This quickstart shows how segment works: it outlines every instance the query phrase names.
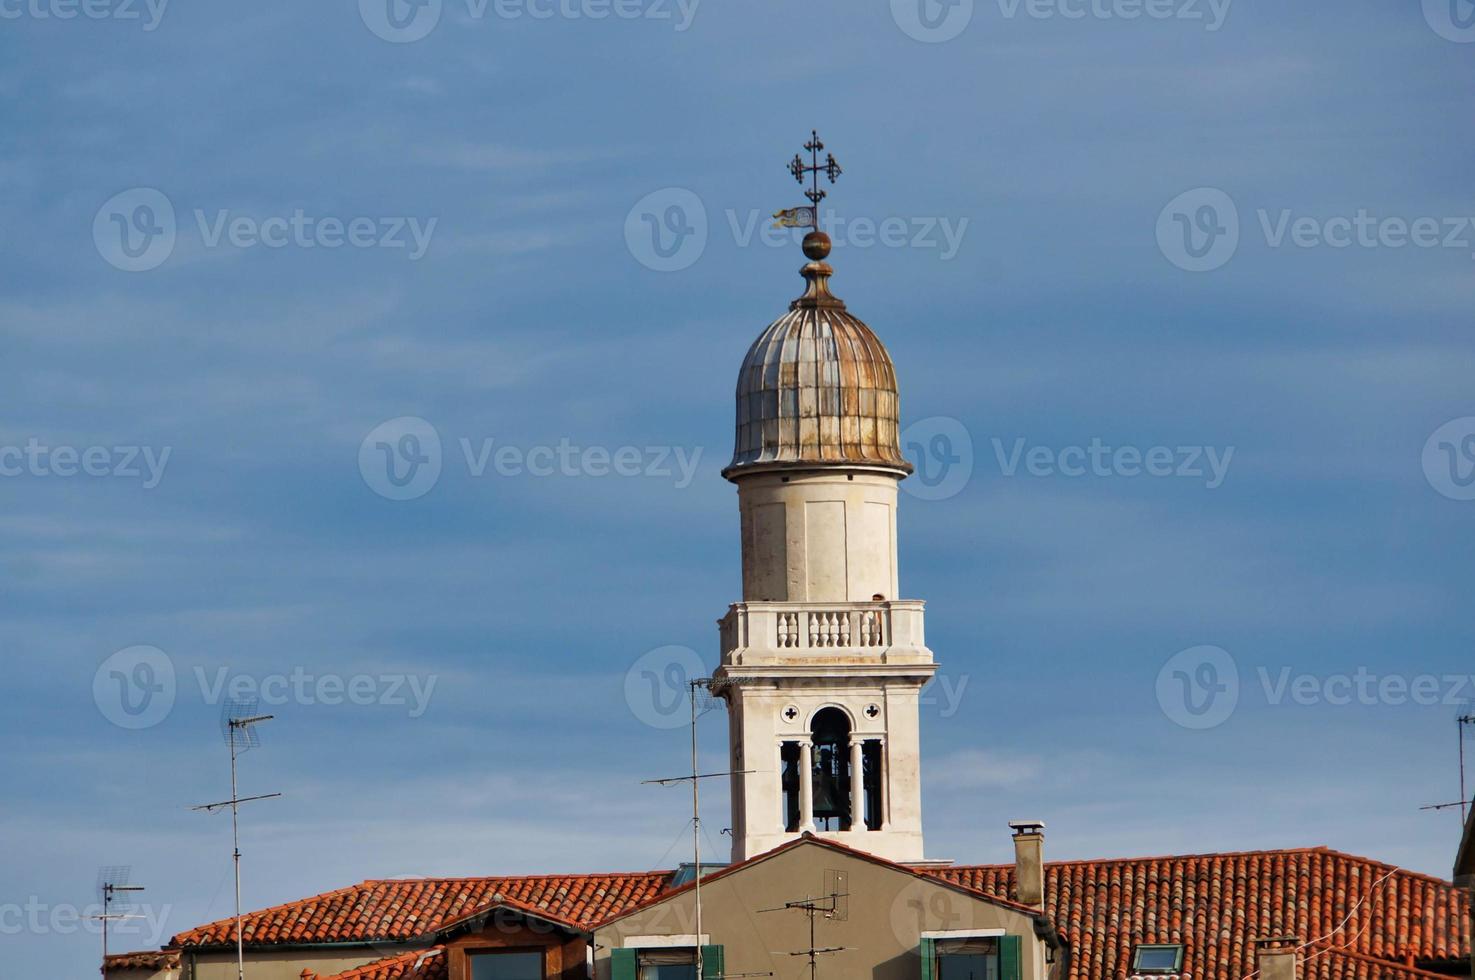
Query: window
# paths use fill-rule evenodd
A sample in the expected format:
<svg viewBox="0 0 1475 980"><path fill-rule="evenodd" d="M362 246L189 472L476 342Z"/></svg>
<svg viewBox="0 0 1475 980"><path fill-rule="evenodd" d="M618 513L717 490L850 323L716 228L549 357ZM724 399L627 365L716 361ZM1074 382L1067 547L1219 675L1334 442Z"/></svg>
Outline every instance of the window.
<svg viewBox="0 0 1475 980"><path fill-rule="evenodd" d="M787 833L799 831L801 813L800 806L801 780L800 774L801 752L799 742L788 741L781 743L780 754L781 768L782 810L781 815Z"/></svg>
<svg viewBox="0 0 1475 980"><path fill-rule="evenodd" d="M1021 937L995 934L971 935L964 932L926 933L921 940L922 980L1021 980Z"/></svg>
<svg viewBox="0 0 1475 980"><path fill-rule="evenodd" d="M1182 967L1184 947L1180 944L1140 944L1134 949L1131 967L1135 974L1170 974L1180 972Z"/></svg>
<svg viewBox="0 0 1475 980"><path fill-rule="evenodd" d="M882 763L881 744L879 740L865 740L862 747L864 799L864 824L867 830L880 830L882 825L882 800L881 787Z"/></svg>
<svg viewBox="0 0 1475 980"><path fill-rule="evenodd" d="M474 952L470 954L471 980L543 980L543 954L538 951L497 951Z"/></svg>
<svg viewBox="0 0 1475 980"><path fill-rule="evenodd" d="M636 951L637 971L637 980L697 980L696 969L696 952L694 948L684 948L654 949L642 949Z"/></svg>
<svg viewBox="0 0 1475 980"><path fill-rule="evenodd" d="M611 980L698 980L696 968L696 949L691 946L657 946L634 948L619 948L611 950ZM703 977L709 980L722 977L724 973L723 947L719 945L703 945L701 949Z"/></svg>
<svg viewBox="0 0 1475 980"><path fill-rule="evenodd" d="M999 942L997 937L976 937L968 938L937 940L935 950L937 970L935 980L1000 980Z"/></svg>

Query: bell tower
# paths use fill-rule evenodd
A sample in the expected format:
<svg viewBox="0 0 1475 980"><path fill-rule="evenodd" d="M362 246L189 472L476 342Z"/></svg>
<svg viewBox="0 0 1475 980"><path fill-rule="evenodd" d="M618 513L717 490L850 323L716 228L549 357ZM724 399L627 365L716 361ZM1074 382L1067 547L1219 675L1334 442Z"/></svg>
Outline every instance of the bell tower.
<svg viewBox="0 0 1475 980"><path fill-rule="evenodd" d="M924 640L922 601L898 599L896 516L899 482L913 470L900 451L897 389L892 361L877 336L830 292L829 237L815 229L804 238L806 292L754 342L742 364L738 384L735 456L722 475L737 486L741 523L742 597L719 622L721 661L711 688L727 702L730 734L733 861L744 860L808 831L896 861L924 861L920 802L919 693L937 668Z"/></svg>

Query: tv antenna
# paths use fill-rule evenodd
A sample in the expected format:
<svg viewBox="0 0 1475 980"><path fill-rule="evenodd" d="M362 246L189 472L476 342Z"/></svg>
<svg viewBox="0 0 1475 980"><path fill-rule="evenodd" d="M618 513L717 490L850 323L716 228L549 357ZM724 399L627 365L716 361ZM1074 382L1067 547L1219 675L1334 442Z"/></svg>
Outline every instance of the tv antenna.
<svg viewBox="0 0 1475 980"><path fill-rule="evenodd" d="M641 784L668 786L686 782L691 784L692 825L693 831L694 885L693 895L695 915L696 953L695 961L696 977L701 980L703 975L701 883L702 874L700 841L701 827L699 808L699 783L703 779L750 773L755 770L746 770L706 773L698 773L697 734L697 692L700 687L710 690L711 678L700 678L688 681L691 714L690 729L691 775L645 780ZM745 976L750 974L723 974L730 977Z"/></svg>
<svg viewBox="0 0 1475 980"><path fill-rule="evenodd" d="M1468 804L1469 798L1466 787L1465 746L1465 727L1471 725L1475 725L1475 714L1468 713L1457 717L1457 726L1459 749L1461 816L1463 821L1468 820Z"/></svg>
<svg viewBox="0 0 1475 980"><path fill-rule="evenodd" d="M1465 748L1465 727L1475 725L1475 714L1465 714L1457 718L1460 795L1460 800L1453 802L1420 806L1420 811L1437 811L1460 806L1462 824L1468 822L1470 801L1467 790Z"/></svg>
<svg viewBox="0 0 1475 980"><path fill-rule="evenodd" d="M232 822L233 856L235 884L235 929L237 952L238 980L244 980L240 863L238 808L241 803L280 797L280 792L239 798L237 787L237 758L240 753L259 746L259 736L253 726L275 718L269 714L254 714L258 703L253 699L246 701L227 701L222 709L221 728L230 750L231 796L228 800L192 807L194 811L214 812L225 807L230 807Z"/></svg>
<svg viewBox="0 0 1475 980"><path fill-rule="evenodd" d="M108 940L109 921L143 918L141 915L129 913L112 913L109 908L118 893L140 892L145 890L143 886L127 884L131 874L131 866L105 866L98 871L98 888L102 902L102 914L91 917L101 923L103 963L104 976L109 949ZM132 904L120 904L120 908L132 908Z"/></svg>
<svg viewBox="0 0 1475 980"><path fill-rule="evenodd" d="M789 956L804 956L808 958L810 980L816 980L818 956L844 951L850 947L818 947L816 943L816 916L822 913L826 919L835 918L840 909L839 899L848 897L848 893L833 892L818 899L808 895L802 900L791 901L774 908L759 910L763 912L770 912L794 910L802 910L807 914L809 931L809 944L808 949L788 952Z"/></svg>

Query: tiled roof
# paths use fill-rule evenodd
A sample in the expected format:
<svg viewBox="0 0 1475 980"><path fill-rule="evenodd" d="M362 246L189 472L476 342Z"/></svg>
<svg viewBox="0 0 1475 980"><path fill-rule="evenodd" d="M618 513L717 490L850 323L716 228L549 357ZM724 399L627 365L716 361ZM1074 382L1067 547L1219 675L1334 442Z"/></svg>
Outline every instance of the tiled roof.
<svg viewBox="0 0 1475 980"><path fill-rule="evenodd" d="M1303 980L1434 980L1438 975L1416 968L1468 958L1466 895L1448 882L1323 848L1047 863L1047 914L1071 946L1070 980L1126 980L1134 944L1146 942L1185 944L1184 973L1193 980L1246 980L1255 972L1253 939L1291 935L1314 942L1303 954ZM502 903L584 931L672 892L670 870L645 873L366 881L352 887L246 915L246 940L254 944L401 941L422 937ZM1014 869L1009 864L928 869L925 873L1013 905ZM224 920L174 936L171 946L227 944L233 939L233 920ZM344 974L333 980L420 980L421 973ZM374 966L404 971L403 955Z"/></svg>
<svg viewBox="0 0 1475 980"><path fill-rule="evenodd" d="M301 980L446 980L448 974L447 959L443 945L426 949L417 950L375 961L364 966L333 975L319 975L304 971Z"/></svg>
<svg viewBox="0 0 1475 980"><path fill-rule="evenodd" d="M426 935L501 902L578 929L657 896L673 874L669 871L633 873L498 877L367 880L357 885L244 915L242 932L246 943L287 945L297 943L391 941L406 941ZM226 945L234 941L234 919L224 919L175 935L169 946Z"/></svg>
<svg viewBox="0 0 1475 980"><path fill-rule="evenodd" d="M1315 957L1309 964L1312 972L1304 972L1302 976L1323 976L1331 980L1449 980L1448 975L1423 970L1413 967L1343 950L1318 955L1314 949L1308 951L1308 955ZM1319 965L1323 959L1326 965Z"/></svg>
<svg viewBox="0 0 1475 980"><path fill-rule="evenodd" d="M1140 942L1185 944L1184 972L1198 980L1240 980L1255 972L1253 939L1293 934L1304 942L1321 939L1304 953L1304 980L1409 980L1423 972L1409 969L1416 962L1452 961L1468 956L1465 896L1448 882L1323 848L1293 850L1047 863L1047 914L1071 945L1071 980L1127 978L1133 946ZM1012 865L942 867L932 872L942 878L1006 896L1014 893Z"/></svg>
<svg viewBox="0 0 1475 980"><path fill-rule="evenodd" d="M180 953L176 950L152 950L109 955L104 962L104 975L113 971L148 969L155 971L180 968Z"/></svg>

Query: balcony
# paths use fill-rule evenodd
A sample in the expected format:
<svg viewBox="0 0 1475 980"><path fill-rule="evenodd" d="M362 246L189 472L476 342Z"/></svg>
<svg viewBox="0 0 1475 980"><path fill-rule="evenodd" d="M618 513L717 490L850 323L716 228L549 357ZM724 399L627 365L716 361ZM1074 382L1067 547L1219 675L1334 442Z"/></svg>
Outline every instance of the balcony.
<svg viewBox="0 0 1475 980"><path fill-rule="evenodd" d="M925 649L922 600L816 603L772 602L735 603L718 623L723 665L734 665L804 661L869 661L885 663L901 659L912 663L923 657L929 663L932 655Z"/></svg>

